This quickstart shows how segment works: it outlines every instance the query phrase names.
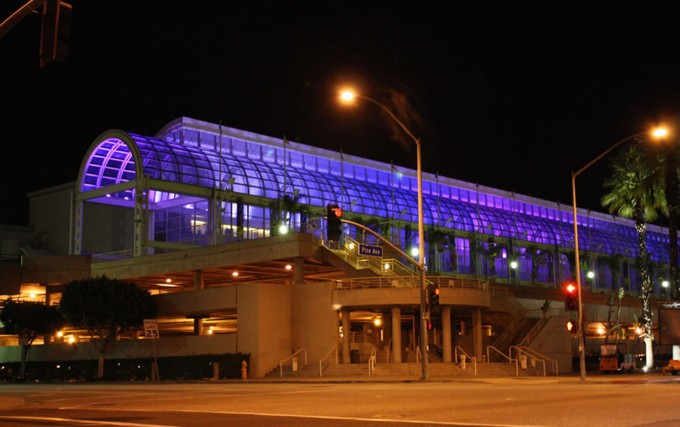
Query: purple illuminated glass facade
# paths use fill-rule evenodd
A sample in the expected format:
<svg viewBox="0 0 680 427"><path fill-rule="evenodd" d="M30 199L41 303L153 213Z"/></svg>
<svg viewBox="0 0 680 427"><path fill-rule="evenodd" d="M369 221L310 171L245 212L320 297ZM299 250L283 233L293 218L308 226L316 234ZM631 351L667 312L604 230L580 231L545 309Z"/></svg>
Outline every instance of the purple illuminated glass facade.
<svg viewBox="0 0 680 427"><path fill-rule="evenodd" d="M79 197L83 202L107 204L136 211L136 221L145 223L144 236L150 242L170 242L202 245L269 236L276 233L276 226L284 222L294 229L312 233L323 239L325 206L330 203L339 205L347 218L370 226L406 250L417 243L417 178L414 170L185 118L167 124L154 138L120 131L108 131L95 140L82 164L79 180ZM500 281L557 285L570 278L573 253L573 228L571 207L425 173L423 185L428 274L453 274L492 277ZM579 211L580 247L586 268L595 272L593 286L607 288L622 286L635 291L637 281L635 265L637 238L632 221L587 211ZM668 238L666 229L649 226L647 242L652 261L661 266L667 258ZM96 253L83 242L80 253ZM128 249L104 244L112 252ZM293 206L283 203L284 195L294 201ZM347 231L354 238L360 237L351 226ZM655 274L660 278L665 270L660 266Z"/></svg>

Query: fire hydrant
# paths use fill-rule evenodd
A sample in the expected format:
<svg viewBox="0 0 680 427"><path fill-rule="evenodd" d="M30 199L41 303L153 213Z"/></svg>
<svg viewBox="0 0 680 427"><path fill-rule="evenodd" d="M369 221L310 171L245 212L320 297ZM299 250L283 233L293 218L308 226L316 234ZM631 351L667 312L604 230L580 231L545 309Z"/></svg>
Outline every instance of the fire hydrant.
<svg viewBox="0 0 680 427"><path fill-rule="evenodd" d="M248 365L246 361L244 359L241 364L241 376L243 381L247 381L248 375Z"/></svg>

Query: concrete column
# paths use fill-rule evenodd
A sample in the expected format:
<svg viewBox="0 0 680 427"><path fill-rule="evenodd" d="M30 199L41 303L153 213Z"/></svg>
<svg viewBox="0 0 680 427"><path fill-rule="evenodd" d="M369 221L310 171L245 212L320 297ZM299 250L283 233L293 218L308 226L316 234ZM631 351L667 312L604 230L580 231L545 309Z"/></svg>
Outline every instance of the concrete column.
<svg viewBox="0 0 680 427"><path fill-rule="evenodd" d="M203 318L198 317L194 317L194 335L203 335Z"/></svg>
<svg viewBox="0 0 680 427"><path fill-rule="evenodd" d="M304 284L304 258L302 257L296 257L294 261L294 284Z"/></svg>
<svg viewBox="0 0 680 427"><path fill-rule="evenodd" d="M204 280L203 271L201 270L195 270L194 273L194 289L197 290L204 289Z"/></svg>
<svg viewBox="0 0 680 427"><path fill-rule="evenodd" d="M202 270L194 270L194 290L200 290L204 289L204 278ZM196 317L198 318L194 318L194 335L203 335L203 318Z"/></svg>
<svg viewBox="0 0 680 427"><path fill-rule="evenodd" d="M350 311L347 309L342 309L342 328L343 332L342 343L342 363L347 364L351 363L350 346L351 323L350 320Z"/></svg>
<svg viewBox="0 0 680 427"><path fill-rule="evenodd" d="M452 355L451 314L451 306L442 306L442 336L443 358L443 363L450 363L452 360Z"/></svg>
<svg viewBox="0 0 680 427"><path fill-rule="evenodd" d="M401 311L399 307L391 308L392 349L393 355L393 359L394 363L402 363L402 354L401 331Z"/></svg>
<svg viewBox="0 0 680 427"><path fill-rule="evenodd" d="M481 309L476 307L473 311L473 317L472 321L473 335L472 339L473 343L473 355L478 359L476 360L481 363L483 354L482 321Z"/></svg>
<svg viewBox="0 0 680 427"><path fill-rule="evenodd" d="M48 306L52 305L51 302L52 302L53 294L49 285L42 285L45 289L45 305ZM48 344L51 340L52 336L48 334L47 334L43 337L45 345L46 344Z"/></svg>

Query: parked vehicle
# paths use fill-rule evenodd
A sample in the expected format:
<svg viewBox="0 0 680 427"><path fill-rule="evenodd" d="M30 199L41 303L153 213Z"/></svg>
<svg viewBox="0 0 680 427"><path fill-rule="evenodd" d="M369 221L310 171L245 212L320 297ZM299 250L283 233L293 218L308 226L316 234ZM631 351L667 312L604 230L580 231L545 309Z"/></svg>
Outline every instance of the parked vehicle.
<svg viewBox="0 0 680 427"><path fill-rule="evenodd" d="M663 375L664 374L669 373L672 375L677 375L680 371L680 360L676 360L672 359L674 360L670 360L668 364L662 368Z"/></svg>
<svg viewBox="0 0 680 427"><path fill-rule="evenodd" d="M618 372L624 372L631 373L635 368L635 358L633 354L623 354L616 345L610 344L600 346L600 359L599 370L605 373Z"/></svg>

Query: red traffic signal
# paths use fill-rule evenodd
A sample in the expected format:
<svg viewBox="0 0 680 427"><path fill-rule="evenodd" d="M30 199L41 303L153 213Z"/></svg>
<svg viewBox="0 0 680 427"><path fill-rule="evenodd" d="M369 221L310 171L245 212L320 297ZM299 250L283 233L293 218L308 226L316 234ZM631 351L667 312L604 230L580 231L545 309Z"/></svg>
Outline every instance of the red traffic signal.
<svg viewBox="0 0 680 427"><path fill-rule="evenodd" d="M332 204L328 204L327 207L326 223L327 229L327 239L331 242L337 247L337 241L339 243L342 232L341 226L342 222L342 211L340 207L336 205Z"/></svg>
<svg viewBox="0 0 680 427"><path fill-rule="evenodd" d="M573 311L578 310L578 288L575 282L566 282L563 287L565 310L569 311Z"/></svg>
<svg viewBox="0 0 680 427"><path fill-rule="evenodd" d="M572 320L568 320L565 325L568 332L572 333L576 333L578 330L578 324L576 321Z"/></svg>
<svg viewBox="0 0 680 427"><path fill-rule="evenodd" d="M428 301L430 309L431 311L439 306L439 304L440 288L438 286L434 285L428 285L427 290Z"/></svg>

